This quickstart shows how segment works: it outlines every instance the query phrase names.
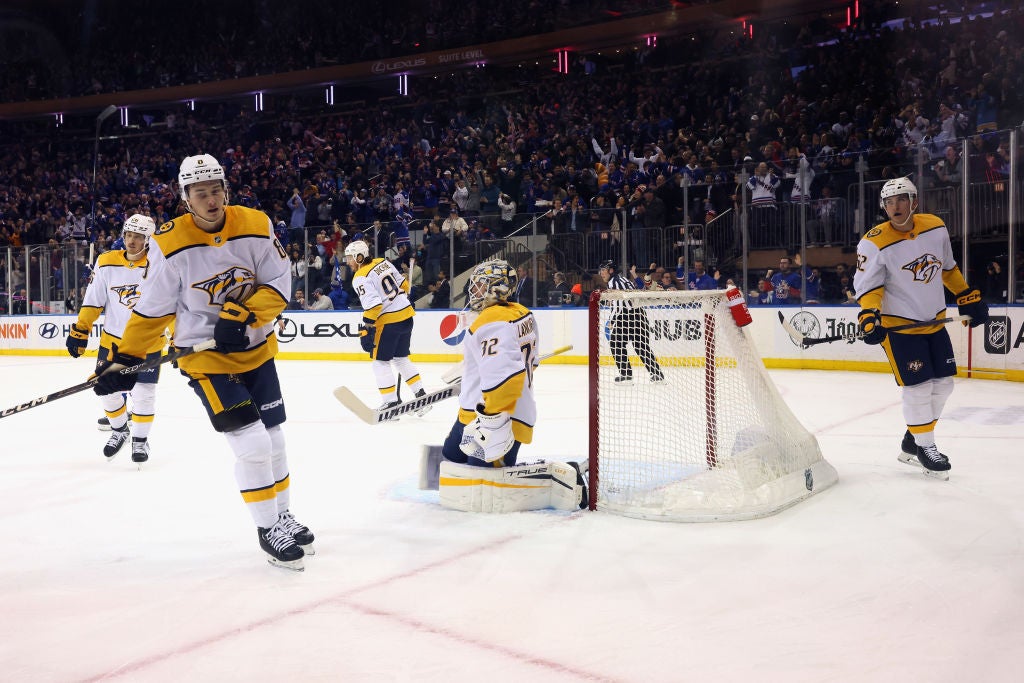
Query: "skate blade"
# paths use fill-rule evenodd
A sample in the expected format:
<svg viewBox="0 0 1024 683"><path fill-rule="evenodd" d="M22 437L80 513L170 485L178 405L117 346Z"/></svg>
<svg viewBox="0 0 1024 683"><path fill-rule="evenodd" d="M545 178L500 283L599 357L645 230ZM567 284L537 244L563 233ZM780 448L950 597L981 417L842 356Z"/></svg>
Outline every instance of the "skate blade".
<svg viewBox="0 0 1024 683"><path fill-rule="evenodd" d="M273 566L292 571L300 572L304 571L304 566L302 558L291 561L282 561L272 557L268 556L267 561Z"/></svg>
<svg viewBox="0 0 1024 683"><path fill-rule="evenodd" d="M924 474L930 478L942 481L949 481L949 471L936 471L930 470L922 467L921 469Z"/></svg>
<svg viewBox="0 0 1024 683"><path fill-rule="evenodd" d="M312 556L316 554L314 544L311 543L306 545L298 545L304 552L308 556Z"/></svg>

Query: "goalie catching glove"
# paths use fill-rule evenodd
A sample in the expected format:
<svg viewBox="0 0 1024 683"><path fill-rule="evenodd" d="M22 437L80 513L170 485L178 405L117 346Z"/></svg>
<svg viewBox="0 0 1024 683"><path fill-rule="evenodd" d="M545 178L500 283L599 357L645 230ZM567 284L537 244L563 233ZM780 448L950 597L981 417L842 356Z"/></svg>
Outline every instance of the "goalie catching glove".
<svg viewBox="0 0 1024 683"><path fill-rule="evenodd" d="M989 317L987 304L981 300L980 291L976 289L971 289L962 292L955 296L959 314L963 315L967 315L971 317L969 323L972 328L976 327L985 323ZM966 327L969 321L963 321Z"/></svg>
<svg viewBox="0 0 1024 683"><path fill-rule="evenodd" d="M89 330L80 328L77 324L72 324L70 332L66 340L67 349L70 355L75 358L79 358L86 349L88 342Z"/></svg>
<svg viewBox="0 0 1024 683"><path fill-rule="evenodd" d="M223 304L214 329L214 339L217 343L216 350L225 353L245 351L250 344L246 334L247 327L256 321L256 315L243 304L229 300Z"/></svg>
<svg viewBox="0 0 1024 683"><path fill-rule="evenodd" d="M887 333L886 329L882 324L880 312L876 309L862 309L859 314L858 319L860 329L863 335L862 339L867 344L874 345L880 344L886 337Z"/></svg>
<svg viewBox="0 0 1024 683"><path fill-rule="evenodd" d="M502 457L511 450L515 442L510 414L504 411L490 416L483 412L484 408L483 404L477 404L477 418L464 428L464 437L459 447L467 455L480 458L479 448L483 449L482 459L487 462L494 462Z"/></svg>

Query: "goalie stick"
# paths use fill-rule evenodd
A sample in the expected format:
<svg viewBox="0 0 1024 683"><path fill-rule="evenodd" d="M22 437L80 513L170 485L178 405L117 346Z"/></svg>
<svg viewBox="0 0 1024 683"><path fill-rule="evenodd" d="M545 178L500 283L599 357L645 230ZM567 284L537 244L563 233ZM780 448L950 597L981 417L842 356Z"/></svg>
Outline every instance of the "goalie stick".
<svg viewBox="0 0 1024 683"><path fill-rule="evenodd" d="M152 360L147 360L132 366L124 367L115 370L113 365L103 373L117 372L123 375L135 374L155 368L165 363L176 361L183 357L195 353L212 349L217 343L213 340L208 340L190 347L175 348L173 351ZM25 403L0 411L0 418L4 418L47 403L90 389L97 384L98 376L93 376L84 382L46 395Z"/></svg>
<svg viewBox="0 0 1024 683"><path fill-rule="evenodd" d="M347 387L338 387L333 392L338 401L364 422L372 425L388 421L418 410L422 408L458 395L461 389L461 371L447 384L444 388L390 408L371 408L364 403ZM543 355L537 360L542 361L570 350L573 346L567 345L556 349L549 353Z"/></svg>
<svg viewBox="0 0 1024 683"><path fill-rule="evenodd" d="M797 330L790 322L786 321L783 312L779 310L778 315L781 325L796 345L805 349L815 345L840 341L844 341L851 344L858 340L863 339L864 335L859 329L857 331L817 338L808 337ZM942 325L957 322L968 322L972 319L964 314L948 318L904 324L886 328L887 332L894 332L936 325Z"/></svg>

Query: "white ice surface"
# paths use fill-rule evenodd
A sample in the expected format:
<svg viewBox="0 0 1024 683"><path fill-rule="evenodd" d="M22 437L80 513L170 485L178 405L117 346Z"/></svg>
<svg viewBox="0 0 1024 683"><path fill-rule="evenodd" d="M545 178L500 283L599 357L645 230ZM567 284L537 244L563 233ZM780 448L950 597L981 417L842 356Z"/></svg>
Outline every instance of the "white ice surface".
<svg viewBox="0 0 1024 683"><path fill-rule="evenodd" d="M433 495L416 490L420 443L440 443L454 416L455 402L443 403L425 418L372 427L357 422L330 394L341 383L376 403L371 372L367 364L292 361L279 363L287 409L293 511L318 537L304 574L269 567L233 481L231 454L179 374L166 370L159 386L150 461L140 472L126 450L107 464L100 452L108 435L94 429L101 410L88 392L0 420L0 681L421 681L430 682L577 681L1017 681L1024 648L1024 479L1024 387L1010 383L960 379L938 429L939 445L954 463L950 482L935 481L896 461L903 425L897 388L889 375L777 370L771 374L799 419L814 432L841 479L838 485L774 517L756 521L689 525L632 520L603 513L537 512L488 517L442 510ZM570 459L585 456L586 376L582 366L546 366L536 373L542 418L528 456ZM0 410L82 380L92 360L0 356ZM423 365L429 387L447 366Z"/></svg>

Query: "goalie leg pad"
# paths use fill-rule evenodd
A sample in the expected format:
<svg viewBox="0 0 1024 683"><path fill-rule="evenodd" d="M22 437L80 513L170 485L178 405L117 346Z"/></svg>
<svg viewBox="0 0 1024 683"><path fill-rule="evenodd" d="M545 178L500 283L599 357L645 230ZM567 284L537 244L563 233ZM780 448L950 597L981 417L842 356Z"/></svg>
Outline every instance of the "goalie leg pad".
<svg viewBox="0 0 1024 683"><path fill-rule="evenodd" d="M439 490L440 466L444 458L442 454L443 447L436 445L423 445L421 453L419 487L420 490Z"/></svg>
<svg viewBox="0 0 1024 683"><path fill-rule="evenodd" d="M579 510L587 504L585 477L577 463L542 462L498 468L479 467L442 461L439 470L439 498L442 506L463 511L495 513L537 510L553 507L562 510Z"/></svg>

